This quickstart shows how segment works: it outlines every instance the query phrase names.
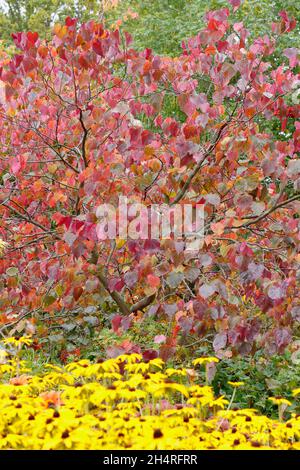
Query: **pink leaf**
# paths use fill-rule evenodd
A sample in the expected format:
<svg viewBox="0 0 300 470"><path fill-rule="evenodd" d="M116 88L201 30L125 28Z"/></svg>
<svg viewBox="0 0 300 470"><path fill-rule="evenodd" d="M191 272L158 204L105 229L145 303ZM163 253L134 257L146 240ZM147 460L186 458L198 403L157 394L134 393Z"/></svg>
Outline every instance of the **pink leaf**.
<svg viewBox="0 0 300 470"><path fill-rule="evenodd" d="M238 9L241 4L241 0L228 0L231 5L232 5L234 13L237 9Z"/></svg>
<svg viewBox="0 0 300 470"><path fill-rule="evenodd" d="M12 161L11 165L11 169L14 174L16 175L19 171L21 168L21 164L19 160L20 159L14 158Z"/></svg>
<svg viewBox="0 0 300 470"><path fill-rule="evenodd" d="M213 347L215 351L217 351L224 348L226 346L227 342L227 335L224 331L224 333L218 333L215 337L213 341Z"/></svg>
<svg viewBox="0 0 300 470"><path fill-rule="evenodd" d="M123 280L118 278L114 278L109 280L108 285L110 291L116 291L120 292L124 286L124 282Z"/></svg>
<svg viewBox="0 0 300 470"><path fill-rule="evenodd" d="M300 63L300 49L292 47L293 48L288 48L283 51L283 55L285 55L289 60L289 64L292 68L296 66Z"/></svg>
<svg viewBox="0 0 300 470"><path fill-rule="evenodd" d="M115 315L112 320L112 322L111 320L113 330L115 333L118 332L119 329L121 325L122 319L123 317L120 315Z"/></svg>
<svg viewBox="0 0 300 470"><path fill-rule="evenodd" d="M225 226L224 222L216 222L211 224L211 228L215 235L216 234L218 236L222 235L224 231L225 227Z"/></svg>
<svg viewBox="0 0 300 470"><path fill-rule="evenodd" d="M166 336L164 335L156 335L154 338L154 343L159 344L164 343L166 340Z"/></svg>

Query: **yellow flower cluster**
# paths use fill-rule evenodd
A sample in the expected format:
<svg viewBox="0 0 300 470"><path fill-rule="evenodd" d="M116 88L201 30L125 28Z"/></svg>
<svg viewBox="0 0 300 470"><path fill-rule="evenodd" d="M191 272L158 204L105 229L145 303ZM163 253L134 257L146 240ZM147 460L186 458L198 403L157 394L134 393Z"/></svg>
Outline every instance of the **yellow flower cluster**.
<svg viewBox="0 0 300 470"><path fill-rule="evenodd" d="M84 360L61 366L45 364L46 371L43 375L34 374L21 358L5 359L0 366L0 449L95 449L138 449L157 450L182 449L187 450L208 449L300 449L300 418L295 416L286 422L277 421L259 415L252 409L234 411L228 408L228 401L223 396L216 398L210 386L193 384L187 369L168 369L160 358L145 362L139 354L132 354L94 363Z"/></svg>

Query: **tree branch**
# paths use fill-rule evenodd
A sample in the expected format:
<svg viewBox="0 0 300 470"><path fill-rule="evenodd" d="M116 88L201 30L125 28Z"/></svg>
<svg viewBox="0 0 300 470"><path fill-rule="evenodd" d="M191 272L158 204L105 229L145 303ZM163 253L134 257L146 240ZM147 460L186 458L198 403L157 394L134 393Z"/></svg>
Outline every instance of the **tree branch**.
<svg viewBox="0 0 300 470"><path fill-rule="evenodd" d="M228 119L222 124L214 140L203 155L199 162L197 164L192 172L175 198L171 203L170 206L177 204L184 196L189 188L192 181L202 166L207 157L213 152L222 135L223 130L228 126L231 121L234 114L239 103L237 103L230 115Z"/></svg>
<svg viewBox="0 0 300 470"><path fill-rule="evenodd" d="M139 310L142 310L152 303L155 299L156 297L156 293L150 295L145 297L131 306L130 308L130 312L133 313Z"/></svg>
<svg viewBox="0 0 300 470"><path fill-rule="evenodd" d="M102 285L105 289L107 291L118 306L123 314L128 316L131 312L128 306L121 296L117 291L112 291L109 289L108 282L104 274L98 271L96 275Z"/></svg>
<svg viewBox="0 0 300 470"><path fill-rule="evenodd" d="M49 233L49 229L38 222L37 222L29 217L28 217L24 215L16 209L13 208L4 202L3 201L0 205L4 206L5 207L27 222L32 224L39 228L45 232Z"/></svg>
<svg viewBox="0 0 300 470"><path fill-rule="evenodd" d="M81 146L82 153L82 157L84 161L85 168L87 168L88 164L88 162L86 156L86 142L89 130L86 127L83 120L83 114L82 109L79 109L80 115L79 114L79 119L81 126L83 130L83 136Z"/></svg>
<svg viewBox="0 0 300 470"><path fill-rule="evenodd" d="M298 194L280 203L274 205L266 211L261 214L261 215L250 221L246 223L240 225L236 227L232 227L235 229L242 228L246 228L251 225L258 223L270 214L279 208L280 208L296 200L300 199L300 194Z"/></svg>

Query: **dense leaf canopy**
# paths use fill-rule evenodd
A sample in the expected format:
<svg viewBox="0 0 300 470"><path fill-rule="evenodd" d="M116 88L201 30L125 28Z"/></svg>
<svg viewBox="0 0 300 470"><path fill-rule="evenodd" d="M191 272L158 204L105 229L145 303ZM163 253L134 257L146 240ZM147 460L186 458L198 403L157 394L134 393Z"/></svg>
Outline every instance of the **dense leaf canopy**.
<svg viewBox="0 0 300 470"><path fill-rule="evenodd" d="M1 59L0 77L2 85L0 115L0 214L1 220L0 237L9 244L1 261L1 322L7 324L24 315L32 315L34 323L45 312L56 316L60 310L101 306L106 296L114 305L113 327L116 331L128 328L136 313L146 310L148 315L167 319L173 327L160 353L165 359L175 349L178 334L214 335L214 347L220 356L230 351L248 353L263 345L271 351L282 350L290 341L293 327L300 319L299 290L299 220L300 194L298 75L299 53L295 47L284 48L279 64L271 63L277 40L295 30L296 21L282 11L278 23L271 23L269 35L253 39L243 23L230 18L230 9L223 8L206 14L204 29L184 43L181 54L174 58L158 55L149 48L139 51L133 48L130 35L92 21L80 25L70 17L62 24L55 24L51 40L46 42L33 32L12 34L19 53ZM118 196L127 196L131 203L155 204L196 203L204 205L206 223L203 247L196 257L187 253L185 241L159 240L101 241L97 235L97 207L104 202L118 205ZM179 110L176 116L168 112L172 100ZM265 122L279 124L280 132L275 132Z"/></svg>

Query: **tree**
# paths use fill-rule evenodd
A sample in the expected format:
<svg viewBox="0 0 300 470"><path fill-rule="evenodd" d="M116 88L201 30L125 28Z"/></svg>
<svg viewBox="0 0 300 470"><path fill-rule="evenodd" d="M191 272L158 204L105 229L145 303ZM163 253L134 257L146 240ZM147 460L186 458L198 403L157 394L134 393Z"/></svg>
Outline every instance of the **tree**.
<svg viewBox="0 0 300 470"><path fill-rule="evenodd" d="M278 23L272 23L272 34L252 40L241 22L231 24L228 7L207 13L205 28L184 44L182 54L175 58L157 56L149 49L139 52L131 47L131 37L116 30L107 30L93 20L78 27L75 19L67 18L64 25L56 24L51 41L44 42L33 32L13 34L14 42L21 52L2 61L0 78L3 84L1 109L0 212L1 219L0 238L9 244L1 263L1 322L7 326L25 316L38 320L46 311L55 318L63 309L70 311L77 306L84 309L109 299L114 306L113 327L117 330L128 328L137 310L170 323L173 328L161 350L163 357L173 352L178 335L194 334L200 336L213 332L215 349L220 356L229 350L247 354L263 344L270 350L282 350L290 342L292 329L300 317L298 293L299 253L299 106L293 103L297 98L299 53L296 48L284 49L281 64L274 69L269 64L277 38L295 29L295 20L282 11ZM124 239L118 233L115 240L99 239L97 207L105 202L118 206L119 196L127 196L130 203L175 205L194 204L203 205L205 216L204 244L198 254L188 252L186 240ZM264 130L264 121L279 120L284 131L287 122L294 127L292 134L280 140ZM164 103L168 96L177 101L181 111L181 121L165 114ZM231 0L235 10L239 2Z"/></svg>

